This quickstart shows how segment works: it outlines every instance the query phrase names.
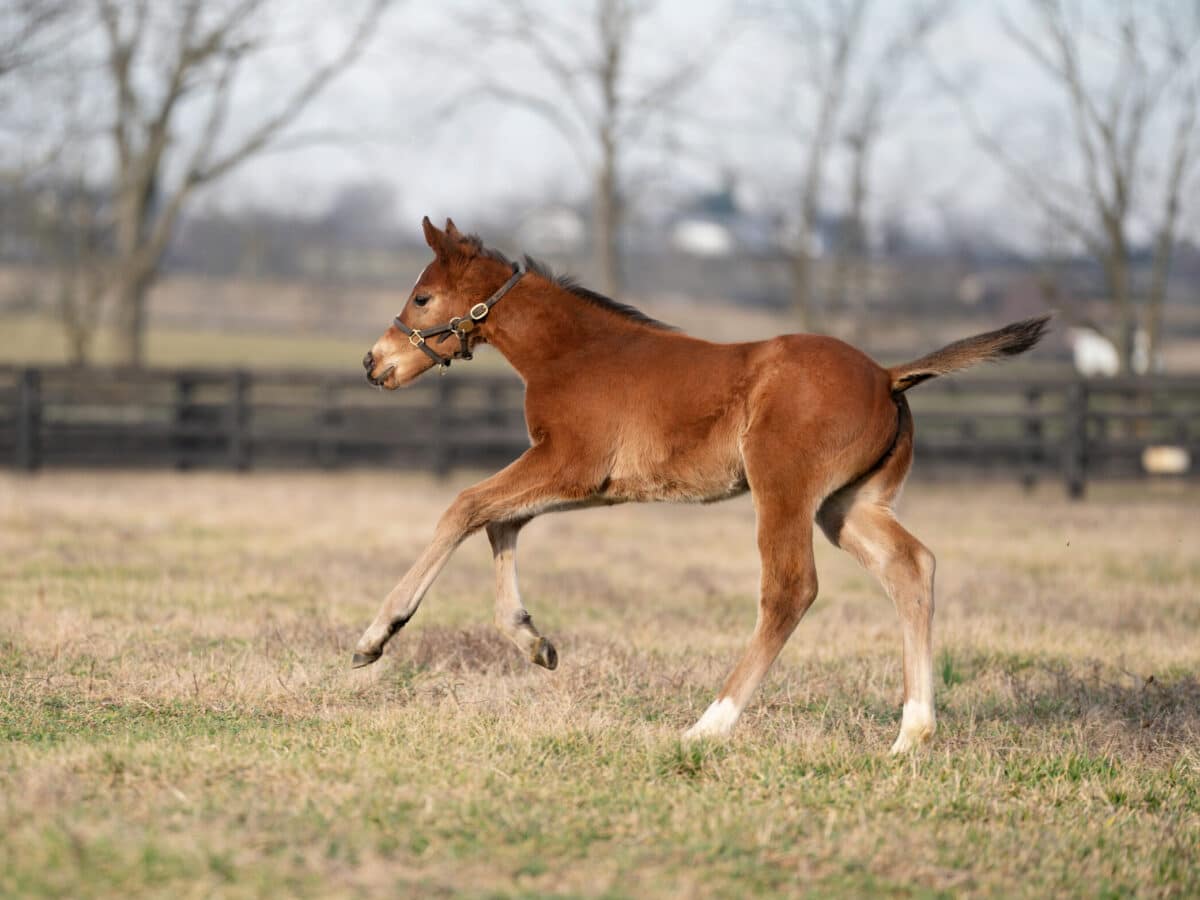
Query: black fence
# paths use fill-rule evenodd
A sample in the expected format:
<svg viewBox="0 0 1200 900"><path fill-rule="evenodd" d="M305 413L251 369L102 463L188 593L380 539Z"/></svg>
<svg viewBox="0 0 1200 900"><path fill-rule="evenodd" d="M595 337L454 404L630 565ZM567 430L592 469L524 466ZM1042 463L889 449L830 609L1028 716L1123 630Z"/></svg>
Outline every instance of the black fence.
<svg viewBox="0 0 1200 900"><path fill-rule="evenodd" d="M332 376L303 372L30 368L0 370L0 458L21 469L64 466L171 467L181 468L330 467L391 463L444 473L454 466L490 466L511 460L529 445L522 412L523 387L519 380L460 375L426 378L408 390L387 393L372 389L362 377Z"/></svg>
<svg viewBox="0 0 1200 900"><path fill-rule="evenodd" d="M292 372L38 368L0 368L0 463L26 470L60 466L174 467L178 468L335 467L390 463L444 473L455 467L499 467L529 446L522 411L523 387L515 378L455 372L444 378L429 376L402 392L373 392L361 377ZM1191 461L1200 451L1200 378L1022 380L969 377L936 381L910 393L917 426L918 471L925 476L984 470L1030 483L1047 478L1061 479L1072 496L1081 496L1089 479L1144 476L1148 468L1174 471L1180 477L1196 477Z"/></svg>

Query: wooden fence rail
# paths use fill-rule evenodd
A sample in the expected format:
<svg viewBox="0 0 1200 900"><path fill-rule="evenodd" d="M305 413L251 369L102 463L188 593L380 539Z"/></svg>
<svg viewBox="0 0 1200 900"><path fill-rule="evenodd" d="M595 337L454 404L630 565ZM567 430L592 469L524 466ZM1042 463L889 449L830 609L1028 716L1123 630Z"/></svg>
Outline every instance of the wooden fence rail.
<svg viewBox="0 0 1200 900"><path fill-rule="evenodd" d="M24 470L60 466L252 468L397 464L444 474L456 466L501 466L529 446L522 413L523 387L515 378L455 372L444 378L430 377L401 392L373 392L360 377L284 371L80 369L0 367L0 463ZM1200 378L1014 380L991 377L971 377L933 382L910 395L917 426L918 472L926 476L985 469L1019 478L1029 485L1042 478L1060 478L1071 496L1082 496L1090 479L1143 475L1146 448L1168 447L1171 460L1195 459L1200 452ZM1196 467L1188 464L1182 476L1195 477Z"/></svg>

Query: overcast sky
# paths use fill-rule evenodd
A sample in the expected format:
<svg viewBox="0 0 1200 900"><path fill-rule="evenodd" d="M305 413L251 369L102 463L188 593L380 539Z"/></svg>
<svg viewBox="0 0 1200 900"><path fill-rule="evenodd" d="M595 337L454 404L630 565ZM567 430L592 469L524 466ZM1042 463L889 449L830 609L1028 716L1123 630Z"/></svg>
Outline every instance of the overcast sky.
<svg viewBox="0 0 1200 900"><path fill-rule="evenodd" d="M532 113L484 99L451 116L435 118L437 108L465 88L476 65L464 63L457 45L468 41L438 4L409 4L394 11L359 65L332 86L312 110L303 129L352 132L358 140L268 155L250 164L211 196L223 202L319 206L340 182L358 179L384 179L396 186L399 217L417 222L423 214L471 219L527 199L577 200L589 190L585 174L558 133ZM716 184L724 172L733 172L749 195L773 196L798 181L803 149L803 121L785 121L777 114L799 76L796 41L772 35L763 21L738 14L728 43L710 54L713 59L683 107L702 121L685 127L684 159L662 165L642 154L638 167L651 169L650 192ZM881 142L875 174L881 201L914 208L950 202L983 216L995 204L1011 205L1010 191L976 150L952 103L935 89L922 63L911 72L909 98L897 103L893 135ZM931 56L946 75L968 75L980 109L998 129L1023 117L1031 128L1043 126L1056 97L997 29L997 4L960 1L955 15L930 39ZM634 59L679 59L696 47L708 47L718 24L728 25L730 3L664 0L655 19L636 33ZM521 85L540 77L536 68L508 55L496 76ZM906 4L887 0L875 17L881 27ZM836 159L829 170L835 185L842 177ZM802 120L806 111L800 96L794 119ZM658 170L677 171L674 184ZM560 8L587 7L587 3L559 3ZM837 189L829 191L831 206L839 199Z"/></svg>
<svg viewBox="0 0 1200 900"><path fill-rule="evenodd" d="M312 213L324 206L342 183L381 180L395 189L397 221L417 226L421 215L451 216L467 228L533 201L578 201L590 191L588 176L557 131L529 112L488 100L463 106L453 115L438 112L483 78L537 90L546 80L526 55L480 44L466 24L490 7L488 2L431 3L398 3L382 23L359 62L322 93L292 136L342 136L260 156L201 194L198 202L230 208L259 205ZM928 60L949 80L965 86L982 121L1022 157L1068 175L1072 167L1066 109L1057 92L1000 28L1002 15L1023 27L1030 25L1026 0L958 0L949 19L928 40L928 55L910 68L873 166L872 218L897 209L907 221L935 232L950 220L987 222L1015 246L1029 247L1042 225L1031 205L976 147L954 102L935 83ZM812 101L799 89L804 44L761 11L772 6L787 8L788 0L663 0L637 30L629 55L634 87L683 60L702 55L700 75L679 103L684 115L664 120L631 155L626 171L636 185L631 198L649 208L697 188L711 187L732 172L747 202L789 207L799 180ZM284 45L242 87L232 125L245 124L280 97L318 57L337 48L358 0L333 5L317 0L288 0L270 23ZM879 43L912 8L908 0L875 0L860 66L878 56ZM845 162L839 154L831 160L825 206L836 210L844 194ZM583 22L591 5L585 0L543 0L560 20ZM1116 7L1112 0L1078 0L1083 24L1097 24ZM1091 78L1104 85L1115 70L1101 47L1085 60ZM93 171L107 171L106 149L101 142L88 157ZM23 114L47 102L33 87ZM851 95L866 79L856 68L849 87ZM182 132L200 119L195 110L179 124ZM665 131L677 138L671 151L663 148ZM22 115L14 106L0 115Z"/></svg>

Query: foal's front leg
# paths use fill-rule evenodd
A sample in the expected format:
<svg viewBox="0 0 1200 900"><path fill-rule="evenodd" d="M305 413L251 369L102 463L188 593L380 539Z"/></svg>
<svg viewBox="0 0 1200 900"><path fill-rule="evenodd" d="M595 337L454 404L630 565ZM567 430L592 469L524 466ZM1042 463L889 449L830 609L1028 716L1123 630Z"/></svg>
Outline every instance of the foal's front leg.
<svg viewBox="0 0 1200 900"><path fill-rule="evenodd" d="M496 600L494 621L497 628L507 637L533 662L551 670L556 668L558 660L554 646L538 632L522 602L519 591L515 555L518 534L529 518L509 521L489 523L486 530L492 547L495 562Z"/></svg>
<svg viewBox="0 0 1200 900"><path fill-rule="evenodd" d="M535 446L499 473L462 492L441 517L431 543L384 601L375 619L359 640L352 661L354 668L369 665L379 658L387 641L412 618L426 593L455 550L468 536L489 523L529 519L541 509L570 497L571 489L555 477L558 470L546 451Z"/></svg>

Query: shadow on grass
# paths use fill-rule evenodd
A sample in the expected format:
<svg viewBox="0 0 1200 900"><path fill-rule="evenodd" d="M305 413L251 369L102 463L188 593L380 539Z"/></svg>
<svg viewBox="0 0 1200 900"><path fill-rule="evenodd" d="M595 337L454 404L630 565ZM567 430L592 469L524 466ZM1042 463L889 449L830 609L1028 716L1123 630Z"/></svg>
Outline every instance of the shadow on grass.
<svg viewBox="0 0 1200 900"><path fill-rule="evenodd" d="M1149 743L1193 741L1200 737L1200 680L1192 673L1180 673L1144 677L1098 662L1071 664L1061 661L1038 661L1015 670L1001 670L1003 690L991 702L978 704L972 712L979 719L1002 719L1020 725L1076 723L1117 731Z"/></svg>

